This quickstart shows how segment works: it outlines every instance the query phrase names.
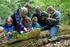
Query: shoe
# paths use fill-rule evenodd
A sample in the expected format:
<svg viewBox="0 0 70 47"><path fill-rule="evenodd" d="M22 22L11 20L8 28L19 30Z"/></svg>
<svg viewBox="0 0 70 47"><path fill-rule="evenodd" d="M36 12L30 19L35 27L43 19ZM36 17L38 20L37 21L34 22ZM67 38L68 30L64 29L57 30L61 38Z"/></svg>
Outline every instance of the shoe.
<svg viewBox="0 0 70 47"><path fill-rule="evenodd" d="M57 36L53 36L55 37L51 37L51 41L56 41L57 40Z"/></svg>

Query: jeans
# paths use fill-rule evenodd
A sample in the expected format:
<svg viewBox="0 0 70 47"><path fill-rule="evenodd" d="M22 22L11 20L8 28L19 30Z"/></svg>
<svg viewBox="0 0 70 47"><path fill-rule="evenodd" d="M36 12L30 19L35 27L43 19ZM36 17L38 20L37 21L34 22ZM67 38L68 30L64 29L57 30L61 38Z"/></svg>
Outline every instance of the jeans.
<svg viewBox="0 0 70 47"><path fill-rule="evenodd" d="M59 27L55 26L54 26L50 28L50 37L54 37L57 36L57 32L59 31Z"/></svg>

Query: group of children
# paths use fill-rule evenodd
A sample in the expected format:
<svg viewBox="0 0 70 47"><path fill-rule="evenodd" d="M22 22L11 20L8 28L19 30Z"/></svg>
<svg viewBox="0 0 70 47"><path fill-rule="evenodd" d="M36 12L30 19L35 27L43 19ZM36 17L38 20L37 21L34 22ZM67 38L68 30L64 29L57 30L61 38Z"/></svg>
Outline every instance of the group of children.
<svg viewBox="0 0 70 47"><path fill-rule="evenodd" d="M30 5L27 5L17 10L12 16L7 18L6 21L6 23L0 27L0 42L5 41L12 40L13 37L12 37L14 33L19 33L20 34L25 32L29 32L33 29L34 29L38 28L44 30L48 30L46 29L50 30L50 34L49 34L52 40L56 40L57 33L59 29L58 27L60 19L60 12L55 10L53 7L48 7L47 12L42 12L38 6L35 10L35 12L31 18L29 15L29 11L30 13L29 6Z"/></svg>
<svg viewBox="0 0 70 47"><path fill-rule="evenodd" d="M5 41L3 42L8 41L13 39L13 34L17 33L17 32L14 25L13 26L13 21L11 17L9 17L6 19L6 23L0 27L0 42ZM24 18L25 19L21 22L24 24L25 28L28 28L26 29L30 31L35 28L40 28L41 26L36 22L38 21L37 17L35 17L31 19L28 17Z"/></svg>

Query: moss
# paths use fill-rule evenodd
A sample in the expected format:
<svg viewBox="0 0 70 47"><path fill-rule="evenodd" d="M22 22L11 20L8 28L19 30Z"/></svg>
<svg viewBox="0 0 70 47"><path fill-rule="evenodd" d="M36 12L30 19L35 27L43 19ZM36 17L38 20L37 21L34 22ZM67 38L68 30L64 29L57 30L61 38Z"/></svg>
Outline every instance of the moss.
<svg viewBox="0 0 70 47"><path fill-rule="evenodd" d="M31 32L25 33L20 35L20 34L17 34L17 39L22 39L24 41L18 42L14 44L8 45L7 43L5 44L0 45L0 47L37 47L44 44L44 43L48 43L48 40L47 40L48 38L46 38L47 36L46 35L47 35L47 32L40 32L40 30L38 29L32 30ZM64 31L63 32L61 31L58 33L58 35L67 34L69 33L69 31ZM39 38L44 36L44 38ZM44 34L44 35L43 35ZM37 39L36 39L37 38ZM45 38L45 39L44 39Z"/></svg>
<svg viewBox="0 0 70 47"><path fill-rule="evenodd" d="M17 34L18 38L19 39L28 40L26 39L34 38L38 37L40 34L40 30L38 29L36 29L31 31L27 33L26 33L19 35L21 34Z"/></svg>

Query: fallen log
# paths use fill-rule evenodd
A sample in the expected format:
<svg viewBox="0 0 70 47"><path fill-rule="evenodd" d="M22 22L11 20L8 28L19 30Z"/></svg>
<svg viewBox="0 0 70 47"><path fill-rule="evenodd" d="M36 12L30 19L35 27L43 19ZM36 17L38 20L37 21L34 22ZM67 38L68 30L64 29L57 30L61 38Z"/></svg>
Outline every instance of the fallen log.
<svg viewBox="0 0 70 47"><path fill-rule="evenodd" d="M45 37L49 38L49 30L44 31L40 32L40 34L39 38L45 38Z"/></svg>
<svg viewBox="0 0 70 47"><path fill-rule="evenodd" d="M37 36L31 35L32 37L27 37L28 38L18 39L10 42L8 42L8 44L13 44L13 43L21 42L22 41L28 40L31 39L31 38L36 39L37 37L39 37L38 39L42 39L44 43L44 42L47 43L47 42L45 42L46 40L50 42L52 42L52 40L51 39L49 39L49 37L47 37L47 32L42 32L40 33L41 35L39 36L39 34ZM57 36L57 40L56 41L59 41L63 39L70 39L70 34L66 35ZM43 40L43 38L45 38L45 41ZM32 32L32 33L35 33L35 32ZM31 32L29 34L31 33ZM36 33L37 33L37 32ZM45 34L44 33L45 33ZM44 34L44 35L43 34ZM34 38L33 37L34 37Z"/></svg>
<svg viewBox="0 0 70 47"><path fill-rule="evenodd" d="M2 45L0 45L0 46L5 47L5 46L10 47L10 46L13 47L22 47L20 46L26 47L24 46L29 47L38 47L45 44L52 42L52 41L49 40L49 37L47 37L47 32L42 32L38 29L34 29L36 30L33 30L30 32L23 34L20 35L20 33L17 40L9 41L6 43ZM66 35L64 35L58 36L58 40L57 38L56 42L61 40L62 39L70 39L70 34ZM36 38L37 38L37 39L36 40ZM20 45L20 43L21 43L21 44Z"/></svg>
<svg viewBox="0 0 70 47"><path fill-rule="evenodd" d="M11 44L12 44L23 41L31 39L38 39L49 38L48 36L48 32L46 31L41 32L39 29L35 29L37 30L32 30L32 31L24 34L23 33L21 37L20 33L18 37L19 37L19 38L15 40L11 41L9 41L6 43Z"/></svg>
<svg viewBox="0 0 70 47"><path fill-rule="evenodd" d="M35 39L39 37L40 33L40 30L38 29L34 29L36 30L33 30L27 33L23 34L18 34L18 39L11 41L6 42L9 44L12 44L17 42L24 41L30 39L35 38Z"/></svg>
<svg viewBox="0 0 70 47"><path fill-rule="evenodd" d="M22 44L19 44L19 45L29 47L37 47L50 43L54 41L50 41L49 43L49 39L45 37L46 38L42 38L34 39L36 38L32 39L31 39L20 42L18 42ZM58 38L54 43L63 39L70 39L70 34L68 35L66 35L58 36ZM17 45L18 43L14 43ZM16 46L18 47L20 46ZM12 45L11 44L11 46L12 46ZM15 46L15 45L14 44L14 46Z"/></svg>

